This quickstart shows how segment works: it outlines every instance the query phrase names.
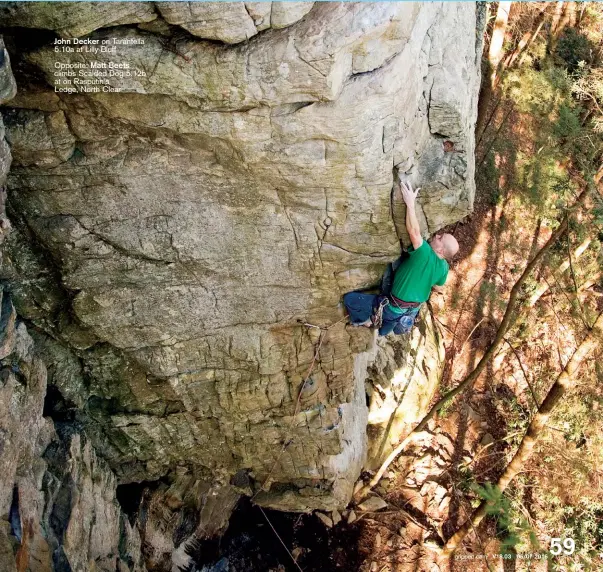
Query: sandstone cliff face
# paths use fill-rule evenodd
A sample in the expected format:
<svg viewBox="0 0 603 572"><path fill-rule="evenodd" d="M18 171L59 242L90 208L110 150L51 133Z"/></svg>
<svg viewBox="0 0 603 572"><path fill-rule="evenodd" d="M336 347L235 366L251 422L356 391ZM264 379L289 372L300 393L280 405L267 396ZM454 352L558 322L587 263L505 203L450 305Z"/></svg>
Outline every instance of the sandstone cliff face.
<svg viewBox="0 0 603 572"><path fill-rule="evenodd" d="M200 535L225 523L207 508L207 499L217 496L231 507L238 494L253 495L256 503L287 510L335 509L345 505L363 465L383 454L384 447L368 441L365 384L406 366L385 400L397 405L406 379L410 396L426 376L432 381L418 403L429 400L442 353L429 317L420 337L375 346L371 332L345 326L340 300L344 292L376 284L386 263L398 255L404 213L389 200L396 168L422 187L420 215L426 236L470 212L474 194L473 129L479 80L475 4L463 3L265 3L193 4L161 2L85 5L43 4L1 3L0 17L20 92L1 109L13 160L8 179L8 209L14 229L4 242L1 272L19 314L35 328L35 342L59 398L48 401L48 414L57 419L66 403L80 432L65 445L72 455L99 456L121 484L166 479L156 498L174 498L173 513L194 496ZM145 75L110 78L114 93L59 93L55 64L90 61L128 63ZM62 36L129 41L117 54L55 53L53 37ZM370 414L382 444L391 428L402 430L416 412L407 404L397 409L394 424L373 397ZM159 563L178 548L185 536L176 536L147 558ZM318 347L320 351L308 383L303 383ZM322 331L300 325L299 320L329 328ZM425 337L433 340L427 353L422 349ZM417 359L404 366L408 351ZM167 515L174 531L178 518ZM35 37L22 27L37 28Z"/></svg>
<svg viewBox="0 0 603 572"><path fill-rule="evenodd" d="M44 410L54 389L47 386L47 370L24 323L18 317L6 285L0 285L0 570L6 572L66 570L79 571L99 570L105 572L142 572L145 568L142 557L140 535L123 513L116 499L117 481L109 466L96 455L89 440L79 430L65 410L55 424ZM0 148L0 261L4 254L3 242L11 229L5 211L5 195L4 186L11 161L10 150L2 136ZM15 96L15 82L10 67L9 58L0 40L0 103ZM0 135L5 128L0 120Z"/></svg>

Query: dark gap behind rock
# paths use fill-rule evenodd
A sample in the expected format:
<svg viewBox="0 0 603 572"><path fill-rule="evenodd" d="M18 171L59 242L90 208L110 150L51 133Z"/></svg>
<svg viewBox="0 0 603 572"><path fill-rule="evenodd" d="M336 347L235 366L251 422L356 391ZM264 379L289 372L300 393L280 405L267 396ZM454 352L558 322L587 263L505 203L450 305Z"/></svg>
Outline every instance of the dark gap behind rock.
<svg viewBox="0 0 603 572"><path fill-rule="evenodd" d="M259 571L275 569L280 565L287 571L300 572L289 555L297 548L301 549L297 559L299 566L306 572L321 572L357 570L363 561L358 552L358 527L342 524L332 529L327 529L317 517L311 514L289 513L263 508L270 525L260 509L245 496L239 502L230 519L228 528L220 539L202 540L189 547L189 553L197 569L218 570L225 565L224 558L232 570ZM276 530L287 549L281 543L272 528Z"/></svg>
<svg viewBox="0 0 603 572"><path fill-rule="evenodd" d="M142 481L118 485L116 491L116 498L122 510L127 516L130 523L133 527L137 518L143 496L146 490L155 490L159 485L161 481Z"/></svg>
<svg viewBox="0 0 603 572"><path fill-rule="evenodd" d="M44 401L43 416L46 417L50 417L54 422L69 423L74 421L77 408L76 405L65 398L57 387L53 385L48 385Z"/></svg>
<svg viewBox="0 0 603 572"><path fill-rule="evenodd" d="M18 487L14 485L13 490L12 500L9 512L10 532L13 537L15 537L20 544L22 540L22 526L20 517L19 500L19 494Z"/></svg>

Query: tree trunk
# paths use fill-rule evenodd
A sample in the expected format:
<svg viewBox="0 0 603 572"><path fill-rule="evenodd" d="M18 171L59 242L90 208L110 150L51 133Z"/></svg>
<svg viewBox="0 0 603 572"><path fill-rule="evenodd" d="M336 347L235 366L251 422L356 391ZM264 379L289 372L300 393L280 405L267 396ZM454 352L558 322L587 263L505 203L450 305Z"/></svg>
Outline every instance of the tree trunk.
<svg viewBox="0 0 603 572"><path fill-rule="evenodd" d="M510 10L512 3L509 1L499 2L495 22L490 42L487 61L484 63L482 87L478 105L478 117L476 125L476 136L481 134L487 116L487 112L495 85L499 66L503 55L503 46L508 20Z"/></svg>
<svg viewBox="0 0 603 572"><path fill-rule="evenodd" d="M543 284L539 285L530 298L528 304L530 307L534 306L541 297L545 294L548 289L548 285L545 281ZM574 250L573 257L575 261L580 257L589 246L591 242L591 238L587 238ZM568 257L555 271L557 275L561 275L567 271L570 266L570 261Z"/></svg>
<svg viewBox="0 0 603 572"><path fill-rule="evenodd" d="M576 22L576 26L577 28L581 28L583 20L585 10L586 6L586 2L581 2L580 8L577 15Z"/></svg>
<svg viewBox="0 0 603 572"><path fill-rule="evenodd" d="M549 54L553 54L556 50L557 44L565 28L571 21L575 13L575 2L565 2L564 8L560 19L554 30L552 28L551 32L548 50Z"/></svg>
<svg viewBox="0 0 603 572"><path fill-rule="evenodd" d="M570 2L568 5L569 16L567 24L571 27L575 27L577 23L577 18L578 16L576 2Z"/></svg>
<svg viewBox="0 0 603 572"><path fill-rule="evenodd" d="M508 55L504 62L503 69L511 68L520 57L522 58L524 54L532 44L538 35L545 21L547 8L545 6L539 13L535 19L531 29L523 35L517 46L509 56Z"/></svg>
<svg viewBox="0 0 603 572"><path fill-rule="evenodd" d="M553 43L553 38L557 32L559 25L564 9L564 1L557 1L554 12L549 31L549 35L547 45L547 53L551 53L551 47Z"/></svg>
<svg viewBox="0 0 603 572"><path fill-rule="evenodd" d="M503 49L502 51L509 14L512 2L508 1L503 2L499 2L495 23L489 48L488 60L493 68L493 73L496 73L496 69L502 58L503 54Z"/></svg>
<svg viewBox="0 0 603 572"><path fill-rule="evenodd" d="M497 487L503 492L512 480L521 470L532 453L536 443L542 433L551 414L564 395L571 383L572 379L585 357L591 353L598 345L603 325L603 313L601 313L591 329L550 389L544 400L533 417L515 455L497 482ZM445 544L442 554L449 557L459 546L469 531L477 527L487 513L488 501L484 500L469 518Z"/></svg>

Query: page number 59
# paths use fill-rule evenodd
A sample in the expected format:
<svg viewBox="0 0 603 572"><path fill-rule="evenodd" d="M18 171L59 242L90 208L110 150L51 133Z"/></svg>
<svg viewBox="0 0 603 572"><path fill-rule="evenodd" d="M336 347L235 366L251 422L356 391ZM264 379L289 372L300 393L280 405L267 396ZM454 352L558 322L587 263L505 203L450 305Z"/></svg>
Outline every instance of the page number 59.
<svg viewBox="0 0 603 572"><path fill-rule="evenodd" d="M570 538L566 538L562 540L561 538L551 538L551 541L549 551L551 554L556 556L561 554L566 555L570 555L574 553L575 549L575 544L574 540Z"/></svg>

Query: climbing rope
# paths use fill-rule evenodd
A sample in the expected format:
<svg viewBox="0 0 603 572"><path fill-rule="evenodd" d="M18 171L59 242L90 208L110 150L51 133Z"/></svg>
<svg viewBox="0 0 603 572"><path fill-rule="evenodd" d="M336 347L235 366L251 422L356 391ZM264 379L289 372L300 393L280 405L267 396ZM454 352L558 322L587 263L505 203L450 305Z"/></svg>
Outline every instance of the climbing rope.
<svg viewBox="0 0 603 572"><path fill-rule="evenodd" d="M278 539L289 555L291 559L299 571L303 572L302 568L299 565L280 536L275 528L272 524L265 512L260 505L259 508L270 527Z"/></svg>

